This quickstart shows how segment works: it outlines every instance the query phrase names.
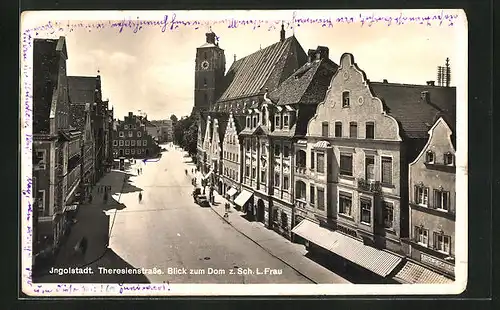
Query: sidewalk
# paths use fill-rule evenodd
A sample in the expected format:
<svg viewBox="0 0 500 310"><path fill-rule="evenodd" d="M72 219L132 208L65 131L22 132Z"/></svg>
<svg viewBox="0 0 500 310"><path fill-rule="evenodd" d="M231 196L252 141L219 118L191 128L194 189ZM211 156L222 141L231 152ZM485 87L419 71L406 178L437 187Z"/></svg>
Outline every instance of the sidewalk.
<svg viewBox="0 0 500 310"><path fill-rule="evenodd" d="M294 243L286 239L273 231L266 228L262 223L249 221L242 217L245 213L235 210L233 204L227 200L214 190L214 199L215 203L211 204L211 208L224 220L239 232L251 240L273 256L277 258L313 282L319 284L339 283L340 284L350 283L350 282L326 268L303 256L308 252L303 245ZM232 207L228 213L228 217L224 217L225 211L225 203L229 203ZM190 173L190 175L196 177L197 185L199 186L202 173L198 172L194 175ZM208 197L208 189L206 194Z"/></svg>
<svg viewBox="0 0 500 310"><path fill-rule="evenodd" d="M101 180L95 185L92 191L92 195L93 199L91 204L88 203L80 205L76 217L77 222L72 226L69 234L59 250L55 259L54 268L76 267L85 266L92 263L101 258L107 249L110 227L114 215L108 216L104 213L105 210L114 209L120 209L119 196L128 173L125 171L112 170L103 176ZM84 257L74 256L74 248L78 241L85 236L88 240L88 245ZM64 277L44 273L36 276L37 282L56 280L59 282L65 281ZM106 205L103 200L103 193L98 192L99 186L111 186L111 191L108 195L108 201Z"/></svg>

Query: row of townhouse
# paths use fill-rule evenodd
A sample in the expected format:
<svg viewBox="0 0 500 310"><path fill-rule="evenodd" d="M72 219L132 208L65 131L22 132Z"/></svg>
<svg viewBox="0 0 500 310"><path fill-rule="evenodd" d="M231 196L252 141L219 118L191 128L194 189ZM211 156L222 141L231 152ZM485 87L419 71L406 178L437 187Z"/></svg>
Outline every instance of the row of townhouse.
<svg viewBox="0 0 500 310"><path fill-rule="evenodd" d="M96 183L110 163L111 146L109 138L113 109L108 110L108 102L101 99L100 76L92 77L68 76L66 70L67 53L65 36L58 39L35 39L33 55L33 124L32 128L33 140L32 164L33 204L34 215L33 224L33 257L42 250L58 248L67 227L65 212L86 194L91 186Z"/></svg>
<svg viewBox="0 0 500 310"><path fill-rule="evenodd" d="M195 110L199 118L198 168L209 177L212 186L231 200L251 217L286 237L306 244L311 250L320 249L372 273L382 281L396 281L406 283L442 283L454 278L455 192L455 150L454 133L456 96L454 87L435 86L431 80L425 85L410 85L370 81L348 53L341 56L339 66L328 58L328 48L320 46L305 53L295 37L285 38L283 26L279 42L234 62L223 79L218 79L218 70L225 69L222 49L212 40L211 33L207 33L207 42L197 50L197 67L195 73Z"/></svg>

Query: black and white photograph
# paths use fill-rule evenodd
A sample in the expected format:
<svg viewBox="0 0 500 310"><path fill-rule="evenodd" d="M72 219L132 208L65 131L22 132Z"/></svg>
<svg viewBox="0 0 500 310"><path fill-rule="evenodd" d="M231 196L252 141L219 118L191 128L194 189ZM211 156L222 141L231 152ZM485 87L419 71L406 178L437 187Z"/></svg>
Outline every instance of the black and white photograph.
<svg viewBox="0 0 500 310"><path fill-rule="evenodd" d="M21 232L22 290L29 296L128 296L273 295L460 294L467 284L467 20L463 10L429 10L321 11L80 11L25 11L21 17L21 111L22 190Z"/></svg>

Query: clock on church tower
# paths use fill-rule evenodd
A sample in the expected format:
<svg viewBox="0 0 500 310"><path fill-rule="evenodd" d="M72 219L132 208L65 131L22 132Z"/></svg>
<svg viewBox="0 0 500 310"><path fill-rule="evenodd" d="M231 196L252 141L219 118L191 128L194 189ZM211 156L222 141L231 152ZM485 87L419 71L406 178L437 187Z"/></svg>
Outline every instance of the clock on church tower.
<svg viewBox="0 0 500 310"><path fill-rule="evenodd" d="M223 91L224 84L223 82L225 70L225 59L224 50L219 47L218 42L216 42L216 34L210 30L210 31L206 33L206 42L201 46L197 48L195 64L195 110L202 111L207 111L217 100Z"/></svg>

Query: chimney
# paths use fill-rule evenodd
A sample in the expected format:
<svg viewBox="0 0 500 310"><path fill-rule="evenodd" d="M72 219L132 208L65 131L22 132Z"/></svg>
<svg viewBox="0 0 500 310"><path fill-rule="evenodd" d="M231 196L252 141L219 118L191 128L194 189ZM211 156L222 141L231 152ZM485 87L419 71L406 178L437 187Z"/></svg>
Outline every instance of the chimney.
<svg viewBox="0 0 500 310"><path fill-rule="evenodd" d="M234 56L234 62L236 62L237 58L235 53Z"/></svg>
<svg viewBox="0 0 500 310"><path fill-rule="evenodd" d="M421 100L427 103L430 103L430 93L427 91L422 91L421 94Z"/></svg>
<svg viewBox="0 0 500 310"><path fill-rule="evenodd" d="M280 34L280 42L284 42L285 40L285 33L284 26L283 22L282 22Z"/></svg>
<svg viewBox="0 0 500 310"><path fill-rule="evenodd" d="M216 45L215 44L215 40L216 36L214 32L212 32L211 27L210 28L209 32L206 33L206 42L212 44Z"/></svg>
<svg viewBox="0 0 500 310"><path fill-rule="evenodd" d="M318 46L316 50L316 59L328 59L329 55L329 48L324 46Z"/></svg>
<svg viewBox="0 0 500 310"><path fill-rule="evenodd" d="M308 61L309 63L313 61L313 58L315 54L316 50L313 49L309 49L308 52Z"/></svg>
<svg viewBox="0 0 500 310"><path fill-rule="evenodd" d="M383 83L386 84L388 83L388 80L387 79L383 79Z"/></svg>
<svg viewBox="0 0 500 310"><path fill-rule="evenodd" d="M435 81L427 81L427 85L430 86L435 86Z"/></svg>

